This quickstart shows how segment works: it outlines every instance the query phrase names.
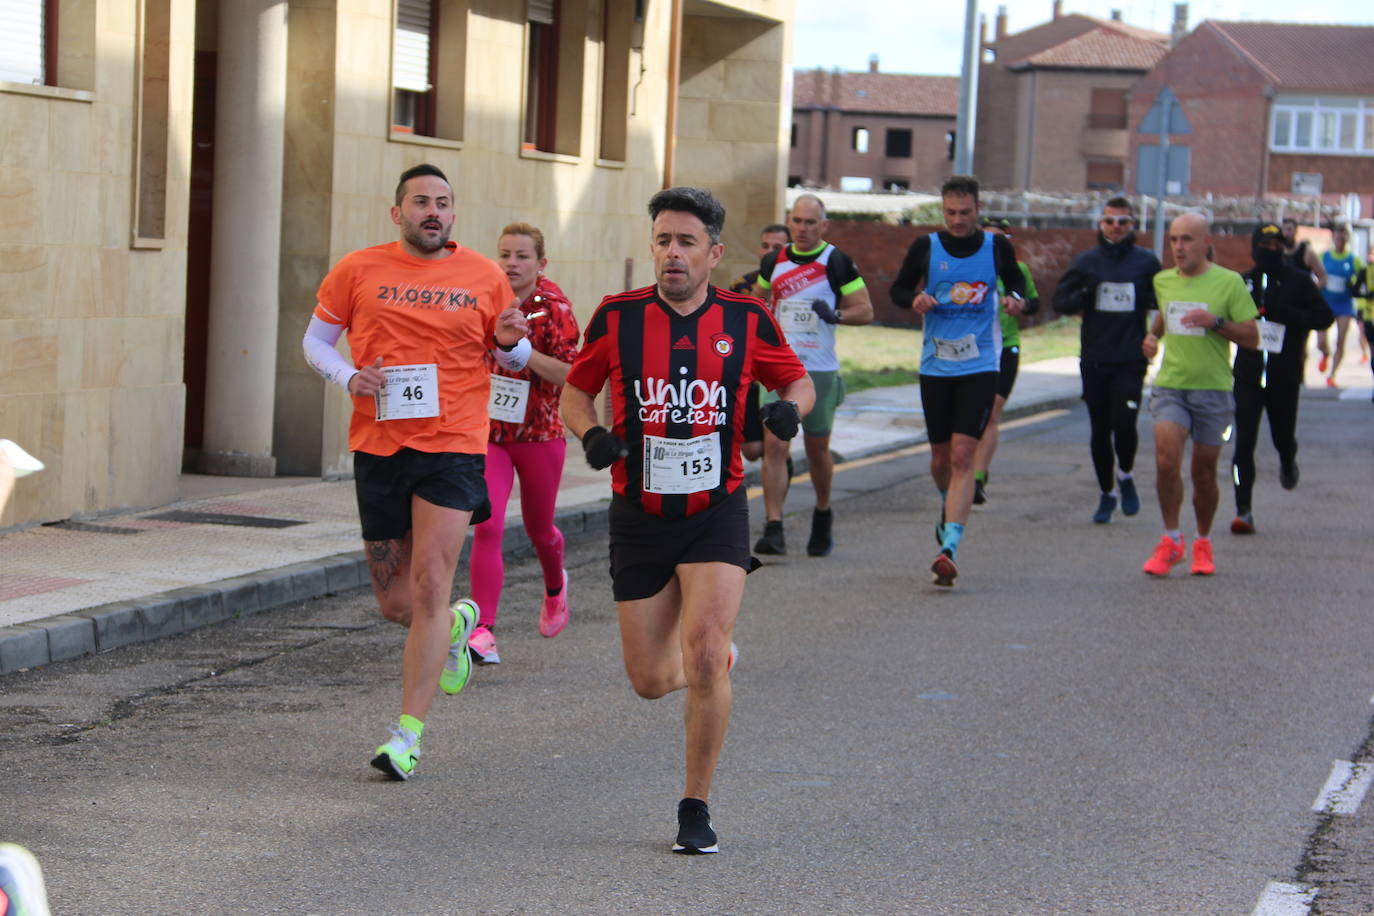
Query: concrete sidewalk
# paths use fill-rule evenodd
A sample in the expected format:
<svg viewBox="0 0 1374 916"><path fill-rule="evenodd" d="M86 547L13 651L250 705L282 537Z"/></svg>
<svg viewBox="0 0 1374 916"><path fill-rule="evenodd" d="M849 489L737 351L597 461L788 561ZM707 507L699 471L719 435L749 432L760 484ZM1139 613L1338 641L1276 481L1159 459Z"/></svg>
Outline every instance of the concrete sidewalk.
<svg viewBox="0 0 1374 916"><path fill-rule="evenodd" d="M0 674L175 634L230 618L367 585L352 480L326 481L310 478L262 480L185 476L181 500L169 506L30 528L0 536ZM841 462L893 451L926 441L917 385L867 390L850 396L839 411L831 445ZM590 470L572 442L558 498L557 524L571 540L605 531L610 474ZM1077 404L1080 389L1076 356L1023 365L1005 415L1007 419ZM532 555L519 518L518 487L509 504L505 548L511 556ZM1352 386L1339 394L1369 400L1370 373L1355 357L1342 367L1341 380ZM1307 395L1336 398L1315 376L1315 357ZM800 439L792 448L798 473L806 467ZM42 486L41 475L21 481L20 486Z"/></svg>

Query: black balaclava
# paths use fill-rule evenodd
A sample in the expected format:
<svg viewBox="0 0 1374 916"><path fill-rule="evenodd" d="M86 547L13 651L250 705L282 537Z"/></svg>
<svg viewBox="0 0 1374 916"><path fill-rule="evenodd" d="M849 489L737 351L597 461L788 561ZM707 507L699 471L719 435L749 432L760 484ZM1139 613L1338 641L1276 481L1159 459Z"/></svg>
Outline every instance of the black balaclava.
<svg viewBox="0 0 1374 916"><path fill-rule="evenodd" d="M1282 270L1284 255L1283 248L1270 249L1262 245L1262 241L1275 238L1282 240L1280 227L1272 223L1267 223L1258 227L1252 235L1252 255L1255 265L1263 273L1271 275L1277 274Z"/></svg>

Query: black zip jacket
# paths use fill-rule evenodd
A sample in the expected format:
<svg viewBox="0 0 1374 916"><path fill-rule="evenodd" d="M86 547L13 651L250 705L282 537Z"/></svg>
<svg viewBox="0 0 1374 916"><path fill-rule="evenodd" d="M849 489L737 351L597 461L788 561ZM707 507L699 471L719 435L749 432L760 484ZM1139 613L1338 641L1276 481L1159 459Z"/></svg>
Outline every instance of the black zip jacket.
<svg viewBox="0 0 1374 916"><path fill-rule="evenodd" d="M1270 274L1265 282L1259 267L1242 274L1263 319L1284 324L1286 330L1281 351L1276 353L1238 348L1233 368L1233 377L1239 381L1260 384L1262 373L1267 373L1267 385L1299 385L1302 379L1303 354L1309 331L1323 330L1331 326L1334 320L1333 313L1305 268L1299 270L1286 263L1277 274Z"/></svg>
<svg viewBox="0 0 1374 916"><path fill-rule="evenodd" d="M1111 243L1098 231L1098 247L1079 253L1059 280L1053 295L1053 308L1061 314L1082 314L1081 343L1081 358L1084 362L1113 363L1145 362L1142 348L1148 312L1157 307L1152 279L1162 266L1152 252L1135 244L1136 235L1130 232L1120 242ZM1098 287L1103 282L1132 284L1134 288L1134 312L1099 311L1097 307Z"/></svg>

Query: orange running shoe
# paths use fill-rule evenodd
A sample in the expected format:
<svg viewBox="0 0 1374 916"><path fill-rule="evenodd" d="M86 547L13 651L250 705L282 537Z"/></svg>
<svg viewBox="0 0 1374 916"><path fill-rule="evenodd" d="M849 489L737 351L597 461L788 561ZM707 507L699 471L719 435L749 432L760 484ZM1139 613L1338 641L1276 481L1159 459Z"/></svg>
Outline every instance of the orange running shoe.
<svg viewBox="0 0 1374 916"><path fill-rule="evenodd" d="M1191 569L1192 575L1213 575L1216 570L1210 538L1200 538L1194 541Z"/></svg>
<svg viewBox="0 0 1374 916"><path fill-rule="evenodd" d="M1318 371L1321 373L1325 373L1328 365L1328 356L1326 353L1322 353L1319 360Z"/></svg>
<svg viewBox="0 0 1374 916"><path fill-rule="evenodd" d="M1172 566L1181 562L1185 554L1185 539L1181 536L1176 542L1165 533L1160 539L1150 557L1144 565L1143 570L1146 574L1162 577L1168 575Z"/></svg>
<svg viewBox="0 0 1374 916"><path fill-rule="evenodd" d="M952 587L958 574L957 568L948 548L939 553L932 565L931 570L933 574L933 584L942 587Z"/></svg>
<svg viewBox="0 0 1374 916"><path fill-rule="evenodd" d="M1334 377L1328 377L1326 380L1326 387L1333 389L1338 387Z"/></svg>
<svg viewBox="0 0 1374 916"><path fill-rule="evenodd" d="M1249 535L1255 533L1255 527L1252 513L1247 511L1237 515L1232 521L1230 525L1231 534L1239 535Z"/></svg>

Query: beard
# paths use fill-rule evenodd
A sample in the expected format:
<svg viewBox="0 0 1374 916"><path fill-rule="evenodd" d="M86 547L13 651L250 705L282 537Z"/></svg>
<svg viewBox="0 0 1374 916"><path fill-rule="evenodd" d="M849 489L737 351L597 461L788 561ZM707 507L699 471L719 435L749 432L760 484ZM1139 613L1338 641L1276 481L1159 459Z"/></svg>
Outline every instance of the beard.
<svg viewBox="0 0 1374 916"><path fill-rule="evenodd" d="M402 234L406 242L414 248L427 254L433 253L443 248L449 240L452 228L451 224L447 229L440 226L438 235L432 235L433 229L427 229L418 224L405 223Z"/></svg>

